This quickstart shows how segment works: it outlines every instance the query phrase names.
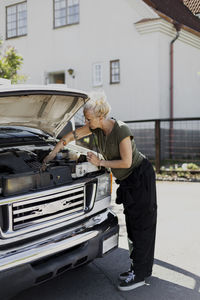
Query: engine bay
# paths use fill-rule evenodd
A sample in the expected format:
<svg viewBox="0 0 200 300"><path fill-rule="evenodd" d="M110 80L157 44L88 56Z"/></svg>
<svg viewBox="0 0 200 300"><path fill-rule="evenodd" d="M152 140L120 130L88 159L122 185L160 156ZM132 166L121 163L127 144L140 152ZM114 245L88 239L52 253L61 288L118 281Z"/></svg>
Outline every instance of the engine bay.
<svg viewBox="0 0 200 300"><path fill-rule="evenodd" d="M87 162L86 155L66 149L60 151L53 160L49 162L45 171L41 171L42 163L45 156L52 150L53 146L39 147L30 147L22 146L22 147L3 149L0 153L0 195L4 197L16 195L27 192L40 190L46 188L51 188L71 183L79 178L86 176L92 176L92 174L99 172L98 168Z"/></svg>

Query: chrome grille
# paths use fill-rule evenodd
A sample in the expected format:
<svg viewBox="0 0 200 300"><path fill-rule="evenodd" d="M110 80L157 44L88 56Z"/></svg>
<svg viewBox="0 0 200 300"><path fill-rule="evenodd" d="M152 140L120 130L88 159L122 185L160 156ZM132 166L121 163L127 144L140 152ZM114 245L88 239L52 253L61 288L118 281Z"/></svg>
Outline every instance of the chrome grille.
<svg viewBox="0 0 200 300"><path fill-rule="evenodd" d="M72 189L41 197L22 201L12 204L13 229L13 230L17 230L22 228L60 217L64 217L66 221L66 219L70 219L80 215L84 213L85 196L84 186Z"/></svg>

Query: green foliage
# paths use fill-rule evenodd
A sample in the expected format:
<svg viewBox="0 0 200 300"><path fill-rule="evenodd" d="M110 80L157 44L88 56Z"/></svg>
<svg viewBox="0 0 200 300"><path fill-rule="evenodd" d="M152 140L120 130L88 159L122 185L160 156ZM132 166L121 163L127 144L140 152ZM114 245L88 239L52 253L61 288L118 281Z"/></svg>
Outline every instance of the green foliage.
<svg viewBox="0 0 200 300"><path fill-rule="evenodd" d="M192 163L188 163L187 166L188 170L199 170L200 168L197 164Z"/></svg>
<svg viewBox="0 0 200 300"><path fill-rule="evenodd" d="M12 83L24 82L27 79L25 75L20 75L16 72L19 71L23 63L23 57L19 54L17 52L15 48L10 46L3 51L2 50L2 42L0 39L0 78L10 79Z"/></svg>
<svg viewBox="0 0 200 300"><path fill-rule="evenodd" d="M182 161L172 160L166 160L161 162L163 163L163 164L160 169L160 174L158 173L156 174L156 178L157 180L178 181L189 181L200 182L200 162L195 163Z"/></svg>
<svg viewBox="0 0 200 300"><path fill-rule="evenodd" d="M188 172L177 172L177 176L180 177L186 178L190 178L190 173Z"/></svg>

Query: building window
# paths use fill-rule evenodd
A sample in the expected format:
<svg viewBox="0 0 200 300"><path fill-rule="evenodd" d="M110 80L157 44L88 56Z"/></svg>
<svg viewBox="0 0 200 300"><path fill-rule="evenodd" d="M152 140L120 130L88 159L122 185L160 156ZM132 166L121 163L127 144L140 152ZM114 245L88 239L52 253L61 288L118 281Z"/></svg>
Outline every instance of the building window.
<svg viewBox="0 0 200 300"><path fill-rule="evenodd" d="M79 23L79 0L54 0L54 26L55 28L64 26L72 24L76 24Z"/></svg>
<svg viewBox="0 0 200 300"><path fill-rule="evenodd" d="M112 60L114 61L110 61L110 83L112 84L119 83L120 81L120 61L118 60Z"/></svg>
<svg viewBox="0 0 200 300"><path fill-rule="evenodd" d="M50 84L65 84L65 73L63 72L57 72L53 73L48 73L47 77L46 78L46 85L47 83Z"/></svg>
<svg viewBox="0 0 200 300"><path fill-rule="evenodd" d="M93 86L101 86L103 82L102 81L102 64L98 63L94 63L96 64L93 64Z"/></svg>
<svg viewBox="0 0 200 300"><path fill-rule="evenodd" d="M6 36L7 38L11 38L21 36L23 36L27 34L27 2L23 2L10 6L6 7L6 32L7 32Z"/></svg>

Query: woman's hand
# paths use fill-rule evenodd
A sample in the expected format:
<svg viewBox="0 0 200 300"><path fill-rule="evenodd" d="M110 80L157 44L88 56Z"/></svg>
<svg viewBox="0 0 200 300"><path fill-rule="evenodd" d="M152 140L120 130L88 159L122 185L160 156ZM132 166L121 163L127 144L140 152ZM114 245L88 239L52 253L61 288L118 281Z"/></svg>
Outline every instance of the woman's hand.
<svg viewBox="0 0 200 300"><path fill-rule="evenodd" d="M131 141L130 137L125 137L120 143L119 147L121 159L117 160L100 160L96 155L91 152L88 152L87 155L87 160L93 164L93 165L108 168L121 168L125 169L126 168L130 168L132 163L132 148Z"/></svg>
<svg viewBox="0 0 200 300"><path fill-rule="evenodd" d="M91 132L89 128L89 125L85 125L85 126L78 128L75 133L71 132L70 132L61 138L61 139L56 145L52 151L45 157L42 163L41 171L45 171L47 166L47 163L55 158L56 154L61 150L70 142L74 140L75 140L75 135L77 140L85 136L87 136L91 134Z"/></svg>
<svg viewBox="0 0 200 300"><path fill-rule="evenodd" d="M53 153L53 151L51 152L44 158L42 163L41 170L43 173L45 171L47 167L47 163L52 160L53 160L56 155L57 154Z"/></svg>
<svg viewBox="0 0 200 300"><path fill-rule="evenodd" d="M45 171L47 166L47 163L55 158L55 157L60 150L64 148L65 144L64 146L62 138L56 145L52 151L44 158L42 164L41 171Z"/></svg>
<svg viewBox="0 0 200 300"><path fill-rule="evenodd" d="M96 166L101 166L101 161L94 153L90 152L87 153L87 158L88 162L89 162Z"/></svg>

